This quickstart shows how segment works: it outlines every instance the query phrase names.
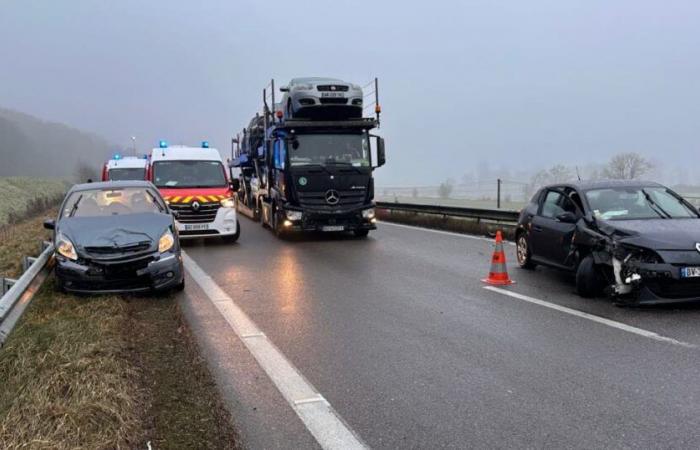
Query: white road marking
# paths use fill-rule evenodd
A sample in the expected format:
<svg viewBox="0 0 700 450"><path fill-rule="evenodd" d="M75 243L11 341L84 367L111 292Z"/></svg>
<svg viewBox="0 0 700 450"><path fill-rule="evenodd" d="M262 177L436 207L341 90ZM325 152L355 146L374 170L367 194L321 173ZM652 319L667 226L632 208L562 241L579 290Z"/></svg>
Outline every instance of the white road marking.
<svg viewBox="0 0 700 450"><path fill-rule="evenodd" d="M304 377L233 300L216 283L196 262L183 251L184 266L192 278L203 290L272 381L323 449L364 449L368 448L343 420L327 401Z"/></svg>
<svg viewBox="0 0 700 450"><path fill-rule="evenodd" d="M456 237L466 238L476 240L487 241L485 242L493 243L494 239L482 236L478 236L446 231L427 228L402 224L392 222L382 221L378 222L383 225L387 225L404 228L429 232L439 234ZM512 242L503 240L504 242L510 245L516 245Z"/></svg>
<svg viewBox="0 0 700 450"><path fill-rule="evenodd" d="M591 314L531 297L504 289L492 286L484 286L484 289L548 308L588 320L647 338L688 348L696 348L696 345L688 343L657 334L657 333L639 328Z"/></svg>

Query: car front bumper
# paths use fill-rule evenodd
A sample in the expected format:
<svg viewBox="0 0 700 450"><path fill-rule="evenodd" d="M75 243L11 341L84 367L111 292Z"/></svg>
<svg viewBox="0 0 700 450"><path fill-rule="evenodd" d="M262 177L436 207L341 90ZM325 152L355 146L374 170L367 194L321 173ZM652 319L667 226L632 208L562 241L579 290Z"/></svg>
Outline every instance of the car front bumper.
<svg viewBox="0 0 700 450"><path fill-rule="evenodd" d="M180 254L169 252L161 255L149 255L136 258L116 261L90 260L81 259L77 261L71 261L59 255L56 259L55 273L61 288L69 292L82 293L101 293L105 294L124 293L133 293L168 290L182 283L184 275L182 259Z"/></svg>
<svg viewBox="0 0 700 450"><path fill-rule="evenodd" d="M632 303L640 305L655 305L700 302L700 278L681 278L681 267L694 265L694 263L684 264L674 264L666 263L639 263L633 264L632 271L641 277L633 283L636 298Z"/></svg>

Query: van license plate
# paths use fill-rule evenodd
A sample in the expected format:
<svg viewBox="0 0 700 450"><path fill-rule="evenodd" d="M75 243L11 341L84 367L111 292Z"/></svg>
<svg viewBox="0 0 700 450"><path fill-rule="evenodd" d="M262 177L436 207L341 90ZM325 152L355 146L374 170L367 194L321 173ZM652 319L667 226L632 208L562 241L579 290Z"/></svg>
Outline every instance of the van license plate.
<svg viewBox="0 0 700 450"><path fill-rule="evenodd" d="M700 277L700 267L685 267L681 268L681 278L691 278Z"/></svg>
<svg viewBox="0 0 700 450"><path fill-rule="evenodd" d="M340 225L342 226L324 226L322 227L322 231L327 232L333 232L340 231L344 231L344 226Z"/></svg>
<svg viewBox="0 0 700 450"><path fill-rule="evenodd" d="M209 224L185 224L185 228L183 228L187 231L197 231L208 230L209 228Z"/></svg>

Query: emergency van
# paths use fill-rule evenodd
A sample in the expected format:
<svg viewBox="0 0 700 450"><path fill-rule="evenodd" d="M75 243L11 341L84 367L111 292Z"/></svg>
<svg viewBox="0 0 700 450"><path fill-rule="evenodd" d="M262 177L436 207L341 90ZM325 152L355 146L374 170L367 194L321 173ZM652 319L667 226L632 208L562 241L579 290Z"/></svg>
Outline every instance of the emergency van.
<svg viewBox="0 0 700 450"><path fill-rule="evenodd" d="M117 153L114 157L105 163L102 170L102 181L146 180L148 161L147 157L140 158L135 156L122 156Z"/></svg>
<svg viewBox="0 0 700 450"><path fill-rule="evenodd" d="M208 142L203 142L201 147L170 146L162 140L157 148L152 149L148 171L148 179L157 187L175 215L176 223L180 238L199 238L220 237L229 242L235 242L240 234L240 230L234 197L239 185L239 180L229 180L222 158L217 150L209 147Z"/></svg>

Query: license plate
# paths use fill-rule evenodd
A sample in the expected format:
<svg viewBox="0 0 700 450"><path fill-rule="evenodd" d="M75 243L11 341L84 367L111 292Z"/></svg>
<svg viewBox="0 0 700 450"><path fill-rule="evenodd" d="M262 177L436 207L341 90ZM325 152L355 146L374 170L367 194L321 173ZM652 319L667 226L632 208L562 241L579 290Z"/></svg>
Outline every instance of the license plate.
<svg viewBox="0 0 700 450"><path fill-rule="evenodd" d="M208 230L209 228L209 224L185 224L183 228L187 231L197 231Z"/></svg>
<svg viewBox="0 0 700 450"><path fill-rule="evenodd" d="M700 267L685 267L681 268L681 278L691 278L700 277Z"/></svg>
<svg viewBox="0 0 700 450"><path fill-rule="evenodd" d="M344 97L344 93L340 92L322 92L321 95L321 97L340 98Z"/></svg>
<svg viewBox="0 0 700 450"><path fill-rule="evenodd" d="M322 227L322 231L327 232L344 231L344 226L340 225L341 226L324 226Z"/></svg>

